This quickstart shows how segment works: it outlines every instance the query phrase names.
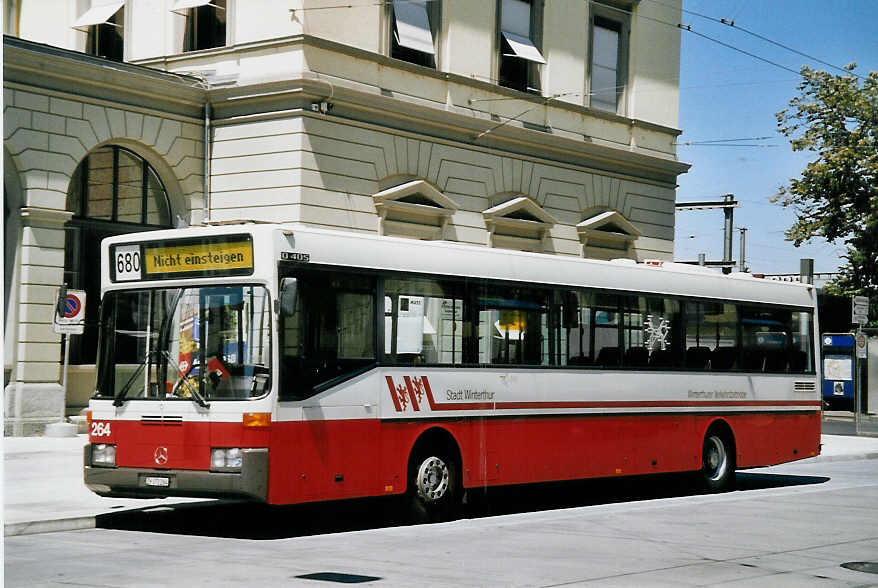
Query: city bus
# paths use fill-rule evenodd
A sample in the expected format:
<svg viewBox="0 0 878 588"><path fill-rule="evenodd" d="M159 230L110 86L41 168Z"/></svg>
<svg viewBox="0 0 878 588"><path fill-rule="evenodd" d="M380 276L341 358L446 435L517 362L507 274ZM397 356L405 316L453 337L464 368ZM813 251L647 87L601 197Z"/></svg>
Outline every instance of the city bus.
<svg viewBox="0 0 878 588"><path fill-rule="evenodd" d="M84 450L84 483L98 495L125 497L238 497L275 505L399 494L419 514L432 519L452 515L468 494L503 485L691 471L710 492L731 488L737 469L767 466L815 456L820 452L821 402L818 374L816 292L813 286L766 281L747 274L722 275L703 268L667 262L604 261L436 241L424 241L291 225L243 223L120 235L103 240L101 256L101 310L96 391L89 405L89 443Z"/></svg>

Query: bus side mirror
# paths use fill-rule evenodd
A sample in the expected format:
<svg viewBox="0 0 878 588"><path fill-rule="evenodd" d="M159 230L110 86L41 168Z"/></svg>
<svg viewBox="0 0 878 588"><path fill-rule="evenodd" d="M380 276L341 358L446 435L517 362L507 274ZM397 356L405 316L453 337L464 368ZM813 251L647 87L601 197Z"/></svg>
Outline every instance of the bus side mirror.
<svg viewBox="0 0 878 588"><path fill-rule="evenodd" d="M297 299L297 278L282 278L280 286L280 311L282 316L291 316L295 314Z"/></svg>

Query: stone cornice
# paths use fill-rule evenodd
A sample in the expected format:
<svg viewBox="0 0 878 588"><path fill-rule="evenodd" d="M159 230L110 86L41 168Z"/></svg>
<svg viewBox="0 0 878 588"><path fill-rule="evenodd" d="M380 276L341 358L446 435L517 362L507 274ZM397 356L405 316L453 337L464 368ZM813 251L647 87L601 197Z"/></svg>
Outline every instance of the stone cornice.
<svg viewBox="0 0 878 588"><path fill-rule="evenodd" d="M73 217L73 213L65 210L50 209L38 207L22 207L20 210L20 215L24 224L31 226L39 226L61 228Z"/></svg>
<svg viewBox="0 0 878 588"><path fill-rule="evenodd" d="M293 105L307 110L312 101L332 101L334 108L324 117L341 122L347 120L421 134L489 150L507 152L548 160L675 185L676 176L687 171L691 166L665 155L660 156L628 145L614 145L607 141L564 136L557 133L537 131L520 124L507 124L476 140L482 133L497 126L497 122L488 117L476 117L400 98L349 86L336 80L330 81L305 71L301 79L262 83L258 88L251 85L219 89L211 92L213 105L216 110L215 124L221 125L226 114L233 118L246 117L249 113L264 115L271 110L286 111Z"/></svg>
<svg viewBox="0 0 878 588"><path fill-rule="evenodd" d="M672 154L637 146L632 138L638 128L673 141L679 130L555 100L510 90L487 82L417 66L377 54L311 36L300 35L138 62L142 65L112 62L79 53L4 36L4 80L99 99L112 94L114 101L189 117L199 117L208 99L216 110L214 122L219 125L228 119L310 108L312 101L331 101L333 109L324 115L328 120L373 125L483 149L500 151L658 182L668 186L676 185L676 177L690 168ZM306 71L283 73L284 79L244 80L206 90L204 81L196 77L160 71L161 67L208 69L212 60L267 52L300 52ZM447 85L447 104L325 73L308 70L311 60L325 59L333 54L361 59L420 76L434 85ZM553 113L615 124L617 139L593 137L574 129L544 127L510 119L500 125L490 111L452 103L450 96L458 95L485 95L488 100L515 99L523 108L544 109L549 120Z"/></svg>
<svg viewBox="0 0 878 588"><path fill-rule="evenodd" d="M334 106L329 118L345 119L419 133L438 138L600 169L619 172L668 184L676 182L676 176L687 171L690 166L677 160L674 154L647 149L632 142L619 143L587 135L577 129L550 128L513 120L499 126L491 111L452 103L449 97L462 95L482 96L481 102L515 100L524 109L544 110L551 119L552 113L609 123L633 138L637 129L666 136L671 144L681 130L570 103L513 90L481 80L422 67L368 51L307 35L294 35L286 37L139 61L143 65L181 70L210 70L214 63L223 62L234 56L243 63L247 58L268 54L289 53L304 64L304 71L284 71L281 77L247 78L244 68L238 78L211 89L210 100L216 111L214 122L221 125L226 118L236 118L309 107L312 100L330 100ZM330 53L405 72L446 88L444 102L422 98L344 77L341 72L325 72L314 69L314 64Z"/></svg>
<svg viewBox="0 0 878 588"><path fill-rule="evenodd" d="M97 99L105 99L111 95L115 102L151 109L157 109L187 117L199 116L207 97L206 89L202 81L195 77L166 72L133 64L115 62L76 52L4 35L3 56L3 68L4 82L15 82L52 91L64 92Z"/></svg>

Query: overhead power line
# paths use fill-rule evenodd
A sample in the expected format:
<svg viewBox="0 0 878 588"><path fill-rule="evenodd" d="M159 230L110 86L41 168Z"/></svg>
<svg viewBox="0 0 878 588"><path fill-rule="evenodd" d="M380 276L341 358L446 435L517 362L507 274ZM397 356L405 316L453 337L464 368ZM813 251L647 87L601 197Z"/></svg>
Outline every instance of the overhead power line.
<svg viewBox="0 0 878 588"><path fill-rule="evenodd" d="M763 136L759 137L742 138L730 139L717 139L697 141L691 141L674 143L677 146L704 146L727 147L775 147L778 145L772 144L741 143L747 141L757 141L771 139L771 136Z"/></svg>
<svg viewBox="0 0 878 588"><path fill-rule="evenodd" d="M816 62L836 70L852 75L861 79L865 79L864 77L849 70L825 61L765 36L735 24L734 18L718 18L681 8L682 13L690 14L719 24L727 26L758 39ZM658 0L650 0L651 2L675 9L675 6L667 4Z"/></svg>
<svg viewBox="0 0 878 588"><path fill-rule="evenodd" d="M800 77L802 76L801 72L770 59L761 56L710 36L693 29L691 24L677 23L673 23L660 19L642 14L639 12L635 14L630 10L623 9L612 5L598 2L593 3L609 10L613 10L631 16L687 31L695 35L739 53L792 73ZM673 8L677 7L663 3L658 0L650 0L661 5ZM861 77L848 70L843 70L853 76ZM738 27L733 27L739 30L747 31ZM722 23L720 18L721 25L729 23ZM713 18L704 16L704 18Z"/></svg>

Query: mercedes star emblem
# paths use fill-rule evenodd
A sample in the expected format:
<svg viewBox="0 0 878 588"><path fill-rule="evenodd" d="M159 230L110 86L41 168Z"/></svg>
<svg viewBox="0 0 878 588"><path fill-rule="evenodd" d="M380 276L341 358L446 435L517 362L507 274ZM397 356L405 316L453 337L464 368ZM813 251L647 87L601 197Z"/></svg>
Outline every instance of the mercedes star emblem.
<svg viewBox="0 0 878 588"><path fill-rule="evenodd" d="M161 465L165 465L168 461L168 451L167 447L160 446L155 449L154 454L154 459L156 464Z"/></svg>

